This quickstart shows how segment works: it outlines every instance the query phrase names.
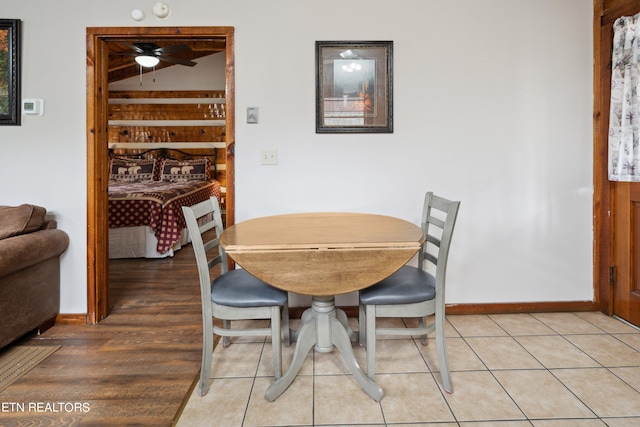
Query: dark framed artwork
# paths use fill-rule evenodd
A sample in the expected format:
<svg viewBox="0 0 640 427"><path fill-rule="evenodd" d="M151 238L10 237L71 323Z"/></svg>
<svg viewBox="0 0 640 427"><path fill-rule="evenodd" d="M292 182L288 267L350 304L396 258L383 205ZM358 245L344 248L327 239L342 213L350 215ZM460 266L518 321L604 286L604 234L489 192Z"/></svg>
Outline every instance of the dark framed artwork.
<svg viewBox="0 0 640 427"><path fill-rule="evenodd" d="M393 133L393 41L316 41L316 133Z"/></svg>
<svg viewBox="0 0 640 427"><path fill-rule="evenodd" d="M16 19L0 19L0 125L20 125L20 30L20 20Z"/></svg>

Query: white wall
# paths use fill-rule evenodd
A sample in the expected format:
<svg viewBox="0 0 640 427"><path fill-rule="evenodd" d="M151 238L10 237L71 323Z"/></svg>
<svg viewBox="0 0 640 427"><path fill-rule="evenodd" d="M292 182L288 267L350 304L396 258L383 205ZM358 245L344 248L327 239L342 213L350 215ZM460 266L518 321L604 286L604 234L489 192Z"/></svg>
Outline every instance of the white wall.
<svg viewBox="0 0 640 427"><path fill-rule="evenodd" d="M152 0L44 0L2 1L2 17L23 19L23 97L45 99L44 117L23 117L22 127L0 127L0 204L36 203L48 208L72 241L62 261L62 313L86 312L86 42L86 27L121 26L235 26L236 58L236 221L283 212L347 210L394 215L418 223L424 191L431 190L462 202L450 260L447 303L567 301L592 300L592 2L587 0L404 0L391 3L387 0L226 0L167 0L173 14L161 22L151 15ZM314 44L316 40L394 40L394 134L315 135ZM278 166L260 166L261 149L278 149ZM260 123L254 126L243 123L247 105L260 107ZM129 13L135 8L143 9L148 16L141 22L132 21Z"/></svg>

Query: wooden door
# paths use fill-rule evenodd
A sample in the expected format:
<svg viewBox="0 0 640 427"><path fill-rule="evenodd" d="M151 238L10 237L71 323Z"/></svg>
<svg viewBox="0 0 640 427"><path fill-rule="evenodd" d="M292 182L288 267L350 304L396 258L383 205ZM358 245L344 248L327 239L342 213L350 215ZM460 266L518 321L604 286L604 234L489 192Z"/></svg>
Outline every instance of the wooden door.
<svg viewBox="0 0 640 427"><path fill-rule="evenodd" d="M613 295L613 314L618 316L640 327L640 183L629 183L617 182L612 184L613 189L612 198L614 207L612 217L613 242L612 249L613 268L611 272L614 290Z"/></svg>
<svg viewBox="0 0 640 427"><path fill-rule="evenodd" d="M640 12L640 0L604 0L595 2L594 26L596 67L595 72L595 112L594 189L595 194L594 207L596 218L595 224L596 252L596 281L600 286L599 294L602 311L612 314L640 326L640 183L616 182L609 182L607 175L607 147L609 115L613 24L618 17L635 15Z"/></svg>

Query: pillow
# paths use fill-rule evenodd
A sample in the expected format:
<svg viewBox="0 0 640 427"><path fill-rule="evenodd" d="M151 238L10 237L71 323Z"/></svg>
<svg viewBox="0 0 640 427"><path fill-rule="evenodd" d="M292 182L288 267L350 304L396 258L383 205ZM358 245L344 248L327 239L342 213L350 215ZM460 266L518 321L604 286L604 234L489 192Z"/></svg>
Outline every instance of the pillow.
<svg viewBox="0 0 640 427"><path fill-rule="evenodd" d="M114 159L116 158L110 160L109 178L110 180L123 181L148 181L153 179L153 175L156 159L137 159L133 160L123 159Z"/></svg>
<svg viewBox="0 0 640 427"><path fill-rule="evenodd" d="M6 206L0 206L0 239L4 239L10 237L33 232L41 228L44 222L44 218L46 213L46 209L42 207L28 204L24 204L16 207Z"/></svg>
<svg viewBox="0 0 640 427"><path fill-rule="evenodd" d="M160 180L167 182L182 182L198 180L208 180L209 174L209 162L207 158L198 158L200 159L182 160L177 160L165 159L162 165L161 176Z"/></svg>

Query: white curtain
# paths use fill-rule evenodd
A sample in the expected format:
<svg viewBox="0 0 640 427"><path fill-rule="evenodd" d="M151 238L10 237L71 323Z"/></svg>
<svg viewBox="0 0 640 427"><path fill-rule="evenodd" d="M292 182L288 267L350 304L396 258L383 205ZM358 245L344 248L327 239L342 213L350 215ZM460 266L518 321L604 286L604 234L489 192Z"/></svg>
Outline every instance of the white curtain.
<svg viewBox="0 0 640 427"><path fill-rule="evenodd" d="M622 17L617 19L614 24L610 117L608 147L609 145L608 166L609 179L613 181L627 181L640 182L640 149L639 145L640 137L639 130L640 118L639 114L640 94L639 80L640 76L640 14L630 17Z"/></svg>

